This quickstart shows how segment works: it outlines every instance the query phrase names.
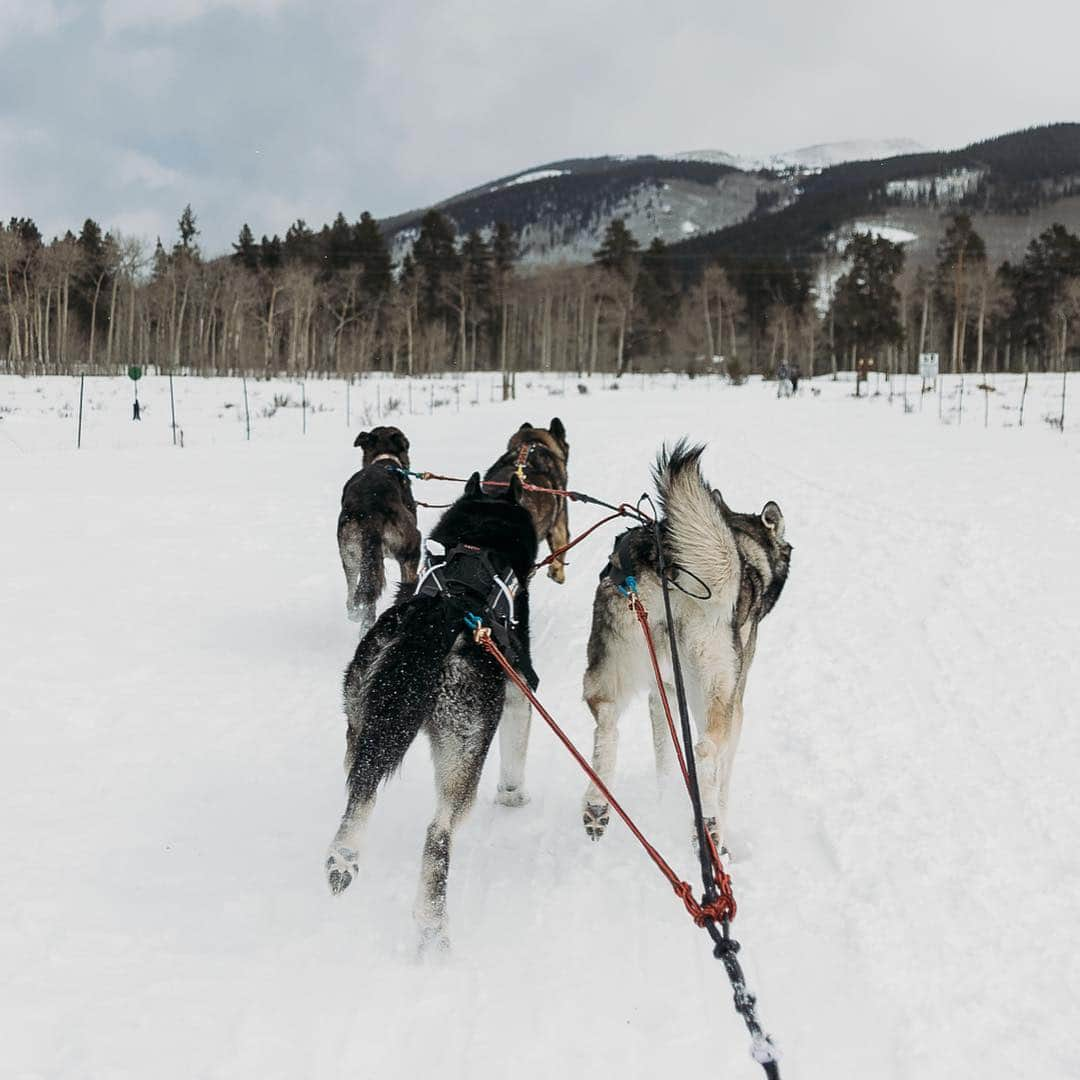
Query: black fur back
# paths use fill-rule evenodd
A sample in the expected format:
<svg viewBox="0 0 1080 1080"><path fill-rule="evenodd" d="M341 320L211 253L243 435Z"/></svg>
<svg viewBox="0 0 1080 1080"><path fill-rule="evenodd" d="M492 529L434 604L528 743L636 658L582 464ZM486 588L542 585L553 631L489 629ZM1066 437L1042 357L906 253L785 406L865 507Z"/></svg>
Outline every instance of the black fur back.
<svg viewBox="0 0 1080 1080"><path fill-rule="evenodd" d="M439 596L410 595L399 595L397 605L385 611L359 645L345 676L345 704L350 726L351 763L349 781L353 798L370 799L379 783L397 769L418 732L430 721L448 677L461 678L461 672L451 673L447 661L466 629L458 606ZM464 495L446 511L430 535L448 549L463 543L490 550L499 562L510 565L522 586L517 601L518 635L525 663L530 666L527 581L536 557L537 540L530 516L519 502L521 488L515 484L504 494L494 496L482 494L478 475L472 477ZM505 677L495 661L483 650L466 642L456 653L467 670L468 691L497 709L489 710L496 725L505 692Z"/></svg>

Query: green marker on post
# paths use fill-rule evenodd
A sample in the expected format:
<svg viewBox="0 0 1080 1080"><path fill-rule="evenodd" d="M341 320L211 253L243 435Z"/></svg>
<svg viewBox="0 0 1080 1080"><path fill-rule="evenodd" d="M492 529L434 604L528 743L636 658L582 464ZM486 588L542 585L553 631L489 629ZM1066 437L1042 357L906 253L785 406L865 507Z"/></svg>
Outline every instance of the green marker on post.
<svg viewBox="0 0 1080 1080"><path fill-rule="evenodd" d="M128 367L128 377L133 381L135 393L133 407L133 420L137 421L141 420L139 403L137 393L137 384L142 375L142 370L140 366L134 365Z"/></svg>

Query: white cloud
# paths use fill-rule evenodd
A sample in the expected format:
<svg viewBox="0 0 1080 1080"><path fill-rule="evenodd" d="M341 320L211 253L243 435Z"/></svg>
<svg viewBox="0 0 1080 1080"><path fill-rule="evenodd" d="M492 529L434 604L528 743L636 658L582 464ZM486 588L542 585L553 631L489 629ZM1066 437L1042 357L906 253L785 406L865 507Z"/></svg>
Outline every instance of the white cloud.
<svg viewBox="0 0 1080 1080"><path fill-rule="evenodd" d="M165 244L175 231L175 223L169 215L157 209L147 208L145 209L131 209L115 214L107 224L107 228L142 241L146 250L150 251L159 235Z"/></svg>
<svg viewBox="0 0 1080 1080"><path fill-rule="evenodd" d="M65 20L74 17L74 11L69 7L62 11L53 0L0 0L0 48L26 35L45 35L57 29Z"/></svg>
<svg viewBox="0 0 1080 1080"><path fill-rule="evenodd" d="M353 220L366 208L381 217L430 203L468 187L564 158L612 153L669 153L690 146L757 155L860 135L910 136L931 147L954 146L1026 125L1080 116L1080 94L1071 53L1080 25L1080 7L1055 0L1029 0L1021 19L994 21L972 0L909 0L903 14L850 0L824 0L816 5L718 5L715 0L679 0L661 12L648 0L308 0L0 0L0 211L32 214L46 233L77 227L84 217L172 240L179 211L189 200L199 215L204 251L225 251L244 220L258 233L283 232L297 216L317 227L340 210ZM986 62L993 55L1009 55L1007 66Z"/></svg>
<svg viewBox="0 0 1080 1080"><path fill-rule="evenodd" d="M132 186L151 191L158 191L181 188L186 178L177 170L167 167L151 156L135 150L123 150L115 169L116 182L122 186Z"/></svg>
<svg viewBox="0 0 1080 1080"><path fill-rule="evenodd" d="M275 14L288 4L291 0L105 0L102 10L103 25L108 33L139 27L170 26L193 21L217 9L229 9L256 16L263 16Z"/></svg>

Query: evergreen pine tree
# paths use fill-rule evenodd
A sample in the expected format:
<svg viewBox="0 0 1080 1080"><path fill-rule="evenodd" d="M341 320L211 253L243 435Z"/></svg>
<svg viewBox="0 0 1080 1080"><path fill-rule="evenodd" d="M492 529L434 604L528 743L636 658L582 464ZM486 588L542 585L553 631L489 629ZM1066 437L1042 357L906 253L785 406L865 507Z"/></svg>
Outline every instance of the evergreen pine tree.
<svg viewBox="0 0 1080 1080"><path fill-rule="evenodd" d="M504 280L520 256L518 241L510 226L504 222L499 222L496 226L492 242L492 255L496 279Z"/></svg>
<svg viewBox="0 0 1080 1080"><path fill-rule="evenodd" d="M169 268L169 258L163 246L160 236L156 240L155 248L152 260L152 276L154 280L160 280L167 275Z"/></svg>
<svg viewBox="0 0 1080 1080"><path fill-rule="evenodd" d="M833 308L837 338L846 345L855 347L865 353L874 353L883 346L900 343L904 337L899 318L899 294L894 283L904 264L904 248L882 237L867 233L856 235L850 240L845 253L851 261L851 269L839 279L834 296Z"/></svg>
<svg viewBox="0 0 1080 1080"><path fill-rule="evenodd" d="M314 234L303 219L297 219L287 230L283 246L283 256L285 261L292 262L298 262L310 265L317 260L316 241Z"/></svg>
<svg viewBox="0 0 1080 1080"><path fill-rule="evenodd" d="M387 296L392 282L392 262L383 237L376 220L366 210L352 229L355 257L363 268L362 289L368 300L375 300Z"/></svg>
<svg viewBox="0 0 1080 1080"><path fill-rule="evenodd" d="M199 232L197 225L197 218L192 209L191 205L187 203L178 221L179 241L174 247L174 254L180 254L198 259L199 251L195 239Z"/></svg>
<svg viewBox="0 0 1080 1080"><path fill-rule="evenodd" d="M247 270L253 272L258 269L259 261L259 249L249 225L245 223L240 230L237 242L232 245L233 251L232 259L234 263L239 264Z"/></svg>
<svg viewBox="0 0 1080 1080"><path fill-rule="evenodd" d="M323 231L323 254L329 271L335 273L344 270L352 264L354 258L353 243L353 230L349 225L343 213L339 211L331 225Z"/></svg>
<svg viewBox="0 0 1080 1080"><path fill-rule="evenodd" d="M600 248L594 252L594 261L605 269L615 272L626 279L630 276L632 267L638 256L639 244L627 227L623 219L617 218L608 223Z"/></svg>
<svg viewBox="0 0 1080 1080"><path fill-rule="evenodd" d="M458 269L460 261L455 244L455 229L452 222L436 210L426 212L422 221L419 235L413 247L412 255L421 276L421 315L424 320L449 317L451 313L445 299L445 293L451 279Z"/></svg>
<svg viewBox="0 0 1080 1080"><path fill-rule="evenodd" d="M260 249L260 268L267 270L276 270L282 267L284 260L284 246L279 236L275 234L269 241L265 235L261 238Z"/></svg>
<svg viewBox="0 0 1080 1080"><path fill-rule="evenodd" d="M642 257L642 272L639 284L639 293L646 318L653 331L659 331L673 322L679 307L679 292L674 276L667 246L661 238L656 237Z"/></svg>
<svg viewBox="0 0 1080 1080"><path fill-rule="evenodd" d="M474 309L487 311L490 306L491 298L493 270L491 250L478 231L474 230L465 238L461 253L468 279L468 289Z"/></svg>

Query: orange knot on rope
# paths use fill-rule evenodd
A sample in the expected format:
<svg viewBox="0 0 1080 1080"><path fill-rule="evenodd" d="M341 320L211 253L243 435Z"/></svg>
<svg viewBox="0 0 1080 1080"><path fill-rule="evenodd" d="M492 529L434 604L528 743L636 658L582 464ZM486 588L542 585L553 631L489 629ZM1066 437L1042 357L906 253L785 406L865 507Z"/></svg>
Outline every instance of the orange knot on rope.
<svg viewBox="0 0 1080 1080"><path fill-rule="evenodd" d="M703 909L696 899L691 886L685 881L672 881L674 892L683 902L689 914L698 926L705 926L705 919Z"/></svg>

